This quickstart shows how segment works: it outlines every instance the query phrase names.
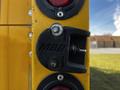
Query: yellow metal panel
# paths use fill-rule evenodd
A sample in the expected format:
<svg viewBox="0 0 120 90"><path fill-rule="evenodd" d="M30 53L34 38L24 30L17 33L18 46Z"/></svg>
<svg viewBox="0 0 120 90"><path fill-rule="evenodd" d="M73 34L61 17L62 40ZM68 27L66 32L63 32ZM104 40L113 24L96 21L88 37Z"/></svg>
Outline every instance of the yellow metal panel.
<svg viewBox="0 0 120 90"><path fill-rule="evenodd" d="M65 20L56 20L49 18L42 13L38 8L36 4L35 0L32 0L33 15L32 22L33 20L33 25L32 29L33 33L32 49L33 53L32 58L32 76L33 74L32 78L33 82L32 80L32 90L36 90L36 89L41 81L49 75L53 73L55 73L47 69L42 65L40 64L36 55L36 46L37 40L40 34L41 33L47 28L51 26L54 23L59 23L65 26L70 26L78 28L84 29L88 31L89 29L89 0L85 0L85 1L84 5L82 9L79 13L79 14L69 19ZM89 46L87 43L88 47L87 45L86 65L87 69L87 73L81 74L73 74L75 77L79 79L83 86L84 86L85 90L89 90L90 89L89 76L90 78L89 62Z"/></svg>
<svg viewBox="0 0 120 90"><path fill-rule="evenodd" d="M8 16L9 14L8 20L9 18L9 24L31 24L31 16L28 15L28 12L31 8L31 0L9 0L9 11Z"/></svg>
<svg viewBox="0 0 120 90"><path fill-rule="evenodd" d="M8 19L8 0L0 0L0 24L7 24L8 22L7 23Z"/></svg>
<svg viewBox="0 0 120 90"><path fill-rule="evenodd" d="M28 38L28 34L30 31L30 27L23 27L15 26L17 27L12 26L10 27L0 26L0 90L30 90L30 85L31 85L29 81L30 80L31 66L30 58L28 54L31 48L30 40Z"/></svg>
<svg viewBox="0 0 120 90"><path fill-rule="evenodd" d="M9 61L8 60L9 64L9 90L29 90L29 81L30 77L29 79L30 65L30 58L28 54L28 53L30 50L30 45L28 35L29 31L30 33L30 28L28 27L11 26L10 28L9 26L9 57L8 55L9 59L8 57Z"/></svg>
<svg viewBox="0 0 120 90"><path fill-rule="evenodd" d="M7 43L8 39L8 27L4 27L0 26L0 90L8 90L8 47L7 49L8 41Z"/></svg>

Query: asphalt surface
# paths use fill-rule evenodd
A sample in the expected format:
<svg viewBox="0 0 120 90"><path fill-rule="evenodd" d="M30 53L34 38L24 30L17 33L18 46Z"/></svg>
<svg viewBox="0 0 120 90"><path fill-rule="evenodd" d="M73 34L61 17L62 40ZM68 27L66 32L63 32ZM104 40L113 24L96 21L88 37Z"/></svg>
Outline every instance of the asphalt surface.
<svg viewBox="0 0 120 90"><path fill-rule="evenodd" d="M94 49L90 49L90 53L93 54L120 54L120 48L98 48Z"/></svg>

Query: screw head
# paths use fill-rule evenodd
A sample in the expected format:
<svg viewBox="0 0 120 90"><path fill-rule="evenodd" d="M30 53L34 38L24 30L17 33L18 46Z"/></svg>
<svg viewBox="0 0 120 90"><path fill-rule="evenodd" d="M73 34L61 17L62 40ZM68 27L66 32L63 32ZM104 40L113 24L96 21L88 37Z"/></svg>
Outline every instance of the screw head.
<svg viewBox="0 0 120 90"><path fill-rule="evenodd" d="M32 39L33 33L34 32L29 32L28 35L29 39Z"/></svg>
<svg viewBox="0 0 120 90"><path fill-rule="evenodd" d="M57 79L60 81L64 80L64 76L60 74L60 75L57 76Z"/></svg>
<svg viewBox="0 0 120 90"><path fill-rule="evenodd" d="M60 36L63 32L63 27L59 24L53 24L51 27L52 34L55 36Z"/></svg>
<svg viewBox="0 0 120 90"><path fill-rule="evenodd" d="M52 62L50 63L51 67L56 68L57 64L54 62Z"/></svg>
<svg viewBox="0 0 120 90"><path fill-rule="evenodd" d="M32 10L31 8L28 12L28 15L31 16L32 16Z"/></svg>
<svg viewBox="0 0 120 90"><path fill-rule="evenodd" d="M32 57L32 51L29 51L29 57Z"/></svg>
<svg viewBox="0 0 120 90"><path fill-rule="evenodd" d="M61 11L60 11L58 12L57 13L57 17L63 17L64 15L65 14Z"/></svg>

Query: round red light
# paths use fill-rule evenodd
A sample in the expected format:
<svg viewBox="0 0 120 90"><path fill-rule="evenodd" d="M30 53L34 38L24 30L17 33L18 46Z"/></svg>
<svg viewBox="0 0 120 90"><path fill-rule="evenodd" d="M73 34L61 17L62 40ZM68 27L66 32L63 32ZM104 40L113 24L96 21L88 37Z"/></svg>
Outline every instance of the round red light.
<svg viewBox="0 0 120 90"><path fill-rule="evenodd" d="M68 87L64 86L57 86L55 87L54 87L50 90L72 90Z"/></svg>
<svg viewBox="0 0 120 90"><path fill-rule="evenodd" d="M66 6L70 4L71 0L49 0L49 3L54 6L57 7L62 7Z"/></svg>

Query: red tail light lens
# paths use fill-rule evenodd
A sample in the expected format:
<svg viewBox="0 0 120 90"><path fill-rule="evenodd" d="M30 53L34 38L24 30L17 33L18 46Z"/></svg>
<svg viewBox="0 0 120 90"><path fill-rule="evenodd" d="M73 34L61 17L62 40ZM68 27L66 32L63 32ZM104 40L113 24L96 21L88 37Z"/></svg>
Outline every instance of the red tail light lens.
<svg viewBox="0 0 120 90"><path fill-rule="evenodd" d="M70 4L71 2L71 0L48 0L50 4L56 7L64 7Z"/></svg>
<svg viewBox="0 0 120 90"><path fill-rule="evenodd" d="M52 90L71 90L69 87L65 86L56 86L51 89Z"/></svg>

